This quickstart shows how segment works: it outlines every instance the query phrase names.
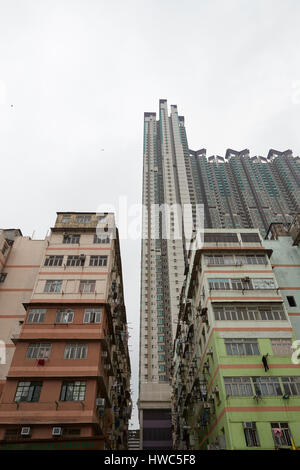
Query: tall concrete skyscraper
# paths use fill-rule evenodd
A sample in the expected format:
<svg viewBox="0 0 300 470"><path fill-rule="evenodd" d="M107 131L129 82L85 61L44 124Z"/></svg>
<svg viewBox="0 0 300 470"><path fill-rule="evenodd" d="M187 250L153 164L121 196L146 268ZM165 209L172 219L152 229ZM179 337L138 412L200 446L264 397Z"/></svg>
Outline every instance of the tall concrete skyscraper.
<svg viewBox="0 0 300 470"><path fill-rule="evenodd" d="M196 201L191 173L192 171L184 124L184 118L178 115L177 106L171 106L171 116L168 115L167 100L159 100L159 120L156 119L156 113L144 113L144 124L143 217L141 292L140 355L139 400L139 414L141 430L141 445L144 449L151 448L167 448L172 446L170 400L171 389L169 382L172 357L173 339L176 328L179 298L185 272L185 254L184 239L180 233L175 233L177 229L177 213L166 214L152 210L155 205L170 207L176 205L188 207ZM167 235L167 228L171 230Z"/></svg>
<svg viewBox="0 0 300 470"><path fill-rule="evenodd" d="M250 157L248 150L238 151L228 149L225 156L207 156L205 149L194 151L189 149L183 116L178 115L177 106L172 105L170 116L166 100L159 100L159 120L154 112L145 112L144 118L143 185L143 231L141 265L140 363L139 378L139 410L141 445L143 449L171 447L170 379L174 337L177 325L179 300L187 264L187 245L195 227L226 228L230 238L230 229L249 228L258 228L264 237L271 223L280 222L289 225L300 210L300 157L294 158L290 150L282 152L271 149L267 157L257 156ZM172 209L175 205L189 209L181 214ZM200 206L203 210L204 216L202 223ZM158 205L166 210L154 210Z"/></svg>

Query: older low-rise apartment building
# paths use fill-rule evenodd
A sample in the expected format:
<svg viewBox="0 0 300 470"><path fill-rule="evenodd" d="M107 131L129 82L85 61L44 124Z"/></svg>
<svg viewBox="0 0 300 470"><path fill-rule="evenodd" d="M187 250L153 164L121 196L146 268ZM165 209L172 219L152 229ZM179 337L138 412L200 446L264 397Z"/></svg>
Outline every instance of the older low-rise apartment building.
<svg viewBox="0 0 300 470"><path fill-rule="evenodd" d="M205 229L203 244L189 253L189 270L182 289L179 318L174 346L173 377L173 442L176 449L194 449L207 450L212 449L247 450L289 448L293 449L300 445L300 365L292 360L292 345L295 337L270 260L272 249L266 246L258 230L252 229L214 229Z"/></svg>
<svg viewBox="0 0 300 470"><path fill-rule="evenodd" d="M124 302L121 261L118 234L113 214L79 213L58 213L56 223L47 239L31 296L23 304L25 316L21 331L11 337L16 347L0 401L0 449L127 449L128 423L131 413L130 378L130 367L126 313Z"/></svg>
<svg viewBox="0 0 300 470"><path fill-rule="evenodd" d="M46 245L46 240L33 240L29 237L23 236L19 229L2 229L0 232L0 397L5 384L7 375L15 349L15 345L11 339L13 335L19 335L26 313L23 306L31 297L37 274L39 270Z"/></svg>

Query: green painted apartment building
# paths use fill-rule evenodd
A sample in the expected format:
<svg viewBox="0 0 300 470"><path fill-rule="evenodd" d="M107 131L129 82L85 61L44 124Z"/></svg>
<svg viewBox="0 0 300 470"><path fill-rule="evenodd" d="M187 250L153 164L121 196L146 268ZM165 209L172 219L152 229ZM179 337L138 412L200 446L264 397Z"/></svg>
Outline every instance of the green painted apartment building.
<svg viewBox="0 0 300 470"><path fill-rule="evenodd" d="M173 441L175 449L188 449L211 450L217 449L240 450L269 450L300 447L300 365L292 361L292 347L295 337L282 294L272 268L273 250L261 237L257 229L205 229L204 242L189 253L190 267L181 293L180 310L174 347L173 376Z"/></svg>

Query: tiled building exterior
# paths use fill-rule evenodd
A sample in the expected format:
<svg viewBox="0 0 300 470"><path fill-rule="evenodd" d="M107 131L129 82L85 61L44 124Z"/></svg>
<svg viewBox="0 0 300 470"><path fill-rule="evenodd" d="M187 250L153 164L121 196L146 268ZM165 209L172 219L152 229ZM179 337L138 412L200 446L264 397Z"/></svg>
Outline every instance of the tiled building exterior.
<svg viewBox="0 0 300 470"><path fill-rule="evenodd" d="M26 313L21 332L12 337L16 347L0 402L0 432L1 448L58 449L68 448L127 449L128 420L131 414L130 379L130 367L126 313L124 302L121 261L118 236L113 214L77 213L58 213L56 223L46 241L46 245L31 296L24 305Z"/></svg>
<svg viewBox="0 0 300 470"><path fill-rule="evenodd" d="M230 235L226 229L206 229L203 246L190 252L190 267L183 286L178 324L174 348L173 403L173 436L175 449L216 449L243 450L286 448L295 448L300 445L300 366L292 360L292 347L295 337L272 266L272 250L255 229L231 229Z"/></svg>

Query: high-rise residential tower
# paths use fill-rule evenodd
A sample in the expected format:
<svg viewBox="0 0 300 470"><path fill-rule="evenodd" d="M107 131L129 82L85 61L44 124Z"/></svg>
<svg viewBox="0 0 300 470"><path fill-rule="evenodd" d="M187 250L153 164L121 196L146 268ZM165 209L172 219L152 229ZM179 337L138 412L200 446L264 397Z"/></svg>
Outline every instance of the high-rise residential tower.
<svg viewBox="0 0 300 470"><path fill-rule="evenodd" d="M187 246L192 234L193 224L201 222L201 212L198 207L203 206L203 226L207 228L258 228L264 237L271 223L280 222L289 225L300 208L300 157L294 158L290 150L283 152L270 150L267 157L255 156L251 157L248 150L238 151L228 149L225 156L206 156L206 149L194 151L189 149L183 116L178 116L177 107L173 104L169 115L166 100L159 100L159 119L154 112L145 112L144 118L143 185L143 233L141 263L140 367L139 376L139 409L141 448L171 448L170 381L173 344L177 323L179 298L187 265ZM182 217L172 209L175 205L188 208L186 218L184 213ZM154 208L164 205L165 211Z"/></svg>

